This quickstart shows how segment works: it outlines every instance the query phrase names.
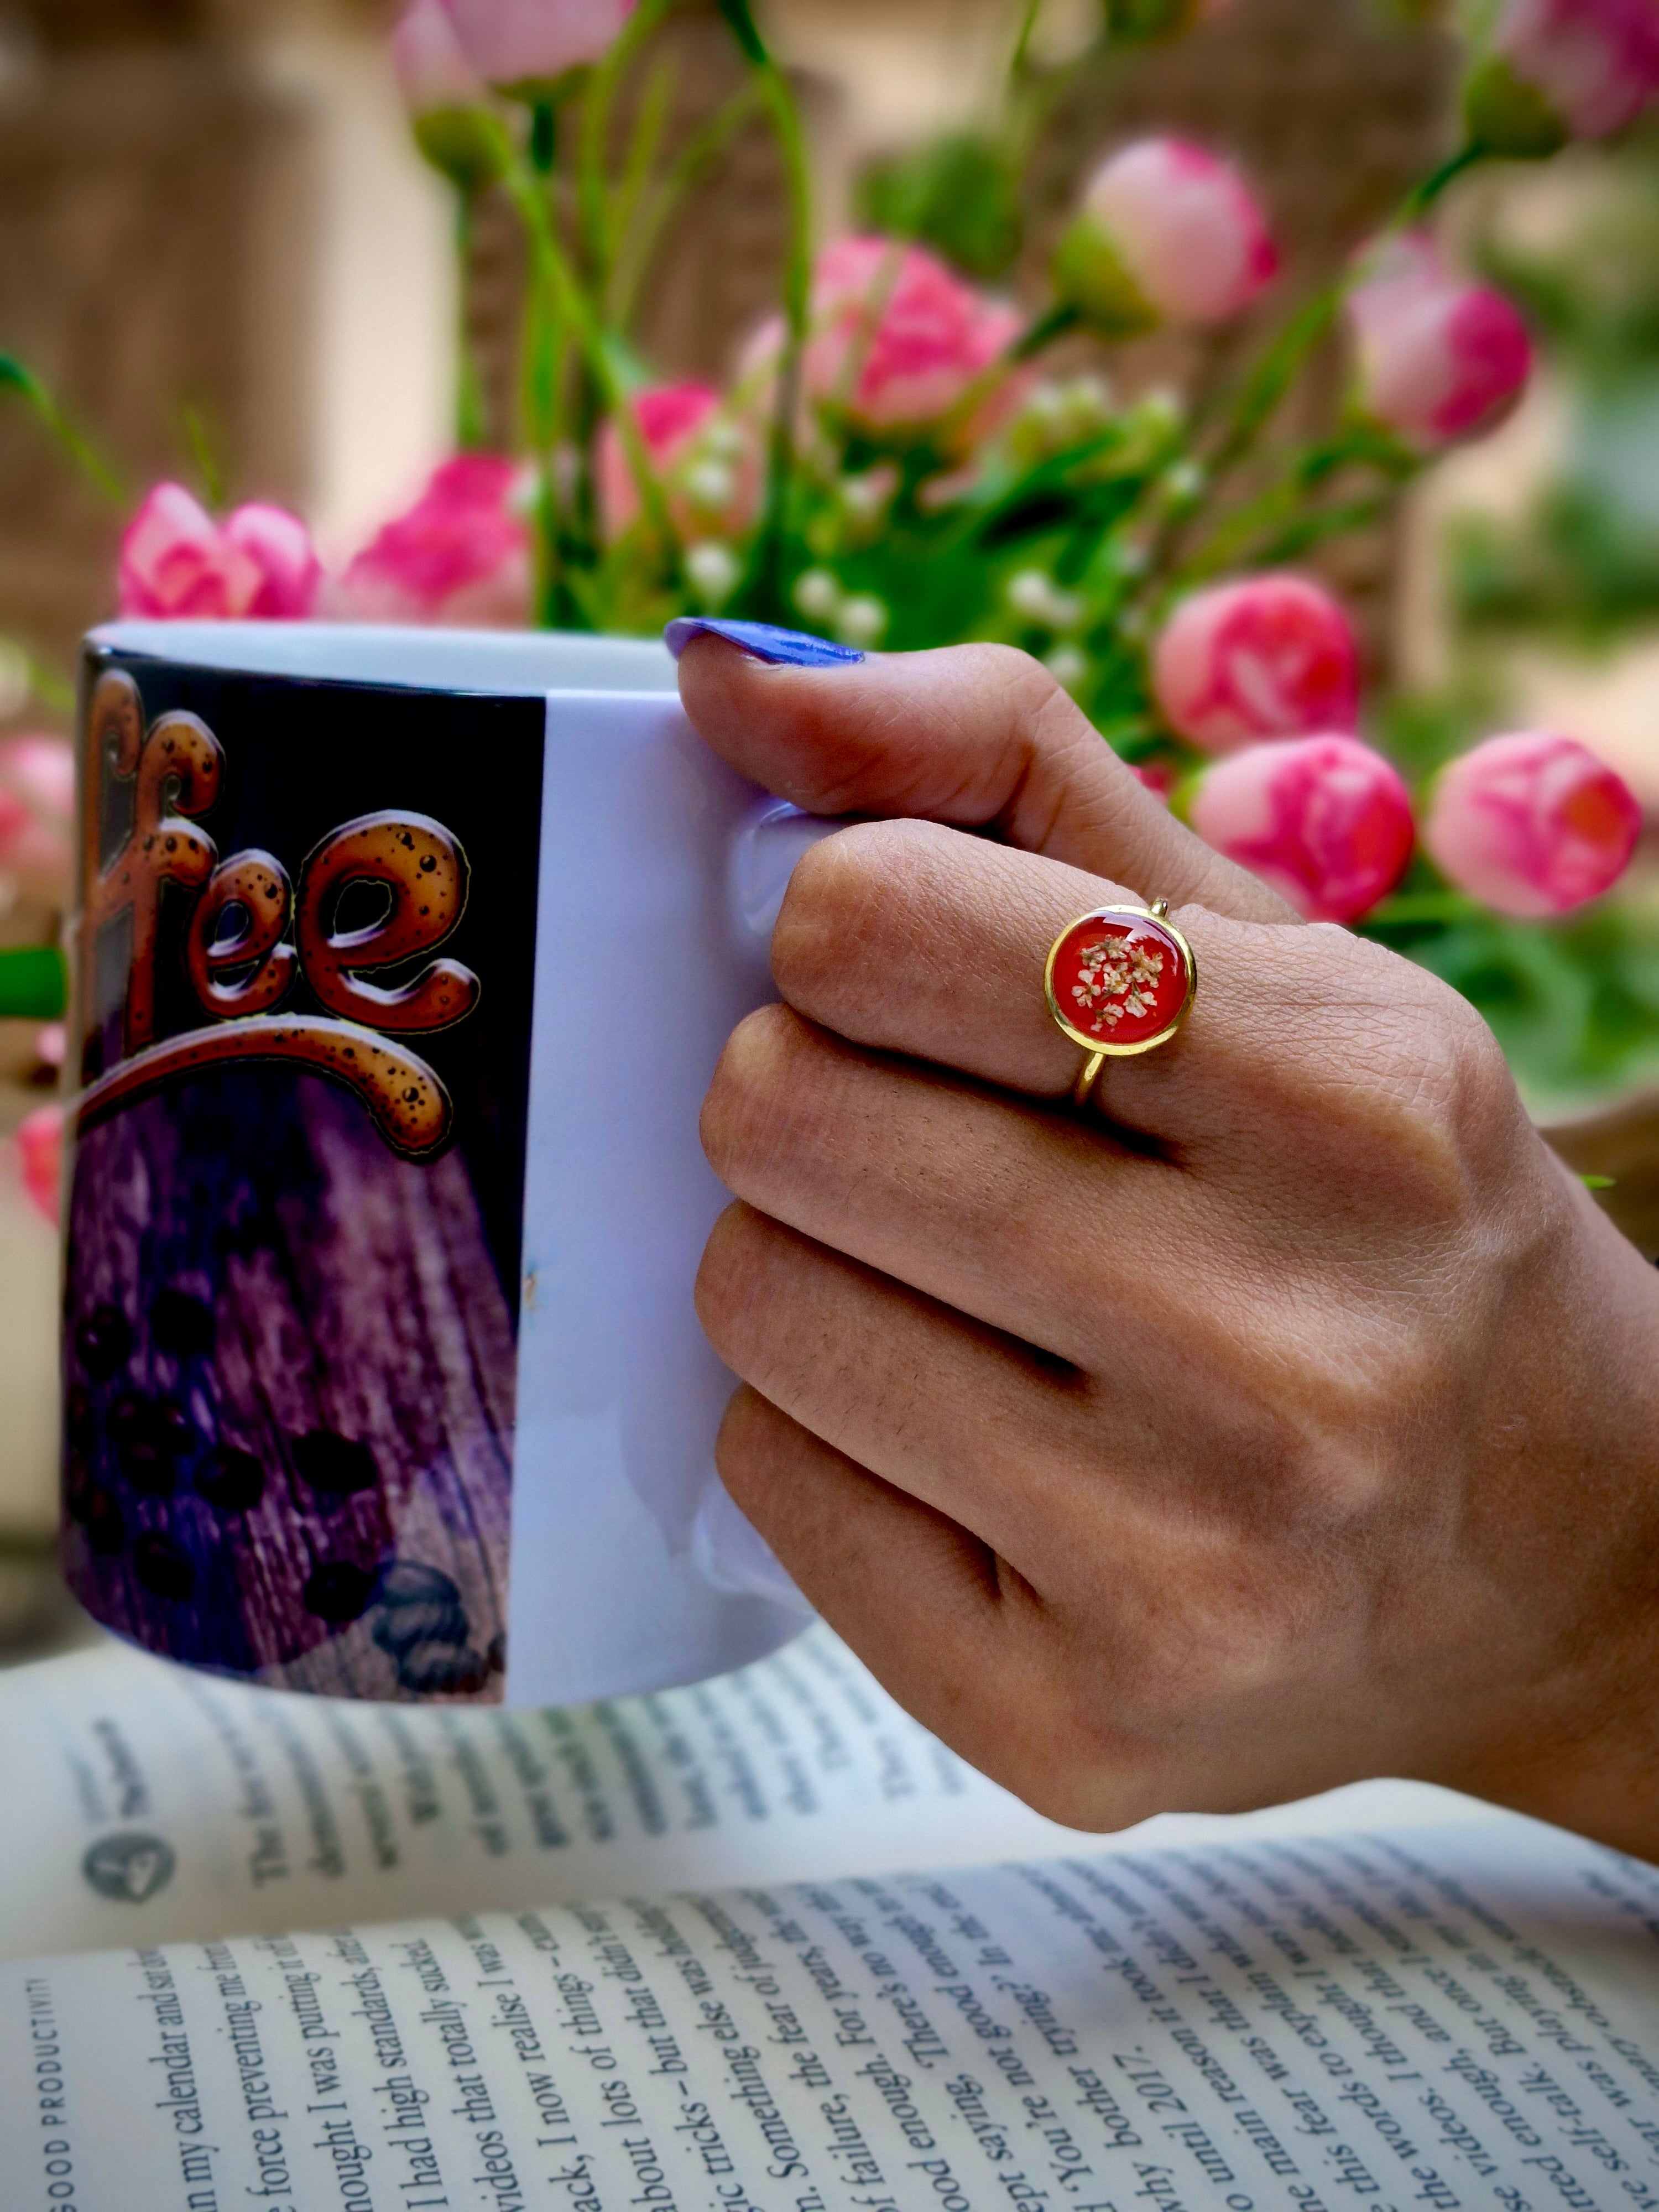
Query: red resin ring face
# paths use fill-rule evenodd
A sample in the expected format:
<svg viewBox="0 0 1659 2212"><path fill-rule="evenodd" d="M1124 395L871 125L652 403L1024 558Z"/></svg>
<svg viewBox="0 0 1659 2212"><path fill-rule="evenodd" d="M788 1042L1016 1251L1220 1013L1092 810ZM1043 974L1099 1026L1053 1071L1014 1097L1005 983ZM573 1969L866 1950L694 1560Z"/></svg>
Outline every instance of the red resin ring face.
<svg viewBox="0 0 1659 2212"><path fill-rule="evenodd" d="M1089 1051L1119 1055L1146 1050L1171 1035L1184 1017L1193 994L1194 971L1190 951L1175 930L1149 916L1116 908L1085 917L1064 932L1050 954L1048 973L1049 1009L1066 1034Z"/></svg>

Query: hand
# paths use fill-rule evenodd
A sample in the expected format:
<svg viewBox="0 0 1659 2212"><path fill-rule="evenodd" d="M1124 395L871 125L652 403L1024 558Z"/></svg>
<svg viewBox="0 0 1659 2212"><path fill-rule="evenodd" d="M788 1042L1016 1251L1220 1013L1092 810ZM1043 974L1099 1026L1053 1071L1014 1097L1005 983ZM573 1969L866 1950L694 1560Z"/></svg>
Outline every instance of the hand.
<svg viewBox="0 0 1659 2212"><path fill-rule="evenodd" d="M1304 926L1260 884L1205 848L1139 787L1039 666L1003 648L969 647L814 672L764 666L707 637L681 663L684 703L708 741L744 773L815 812L884 817L828 839L797 868L773 942L780 1005L753 1016L732 1037L703 1113L708 1156L736 1198L708 1246L697 1297L713 1344L741 1378L718 1449L724 1481L810 1598L898 1698L969 1761L1066 1824L1112 1829L1165 1809L1236 1810L1386 1772L1458 1786L1650 1853L1659 1841L1659 1281L1531 1129L1493 1037L1465 1001L1419 969L1335 927ZM1163 896L1195 951L1201 981L1191 1021L1170 1046L1107 1066L1089 1112L1068 1105L1082 1057L1050 1021L1042 982L1051 940L1091 907Z"/></svg>

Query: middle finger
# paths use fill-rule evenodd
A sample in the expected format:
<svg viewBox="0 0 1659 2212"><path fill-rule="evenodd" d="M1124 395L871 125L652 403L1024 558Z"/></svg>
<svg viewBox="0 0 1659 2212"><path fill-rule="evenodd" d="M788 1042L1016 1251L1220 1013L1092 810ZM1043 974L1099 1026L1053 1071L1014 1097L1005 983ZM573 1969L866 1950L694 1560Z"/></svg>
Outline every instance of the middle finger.
<svg viewBox="0 0 1659 2212"><path fill-rule="evenodd" d="M1097 1366L1127 1301L1146 1329L1158 1327L1165 1293L1175 1301L1172 1326L1190 1304L1181 1286L1226 1268L1206 1228L1218 1198L1184 1168L1134 1151L1067 1115L1044 1113L940 1073L858 1049L776 1006L749 1017L729 1042L703 1109L702 1139L712 1166L734 1195L780 1222L984 1323L1085 1369Z"/></svg>

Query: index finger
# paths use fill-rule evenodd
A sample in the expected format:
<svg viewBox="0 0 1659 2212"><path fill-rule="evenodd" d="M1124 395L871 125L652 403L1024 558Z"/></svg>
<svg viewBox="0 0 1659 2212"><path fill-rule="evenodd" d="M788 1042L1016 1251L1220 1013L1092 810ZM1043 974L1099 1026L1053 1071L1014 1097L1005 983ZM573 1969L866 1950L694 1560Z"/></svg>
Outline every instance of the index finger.
<svg viewBox="0 0 1659 2212"><path fill-rule="evenodd" d="M806 667L772 662L722 636L716 626L693 636L680 657L681 696L690 720L713 749L747 777L813 814L912 817L994 832L1007 843L1126 885L1148 903L1156 897L1245 921L1295 922L1299 917L1260 880L1207 848L1143 786L1040 663L1007 647L979 644Z"/></svg>

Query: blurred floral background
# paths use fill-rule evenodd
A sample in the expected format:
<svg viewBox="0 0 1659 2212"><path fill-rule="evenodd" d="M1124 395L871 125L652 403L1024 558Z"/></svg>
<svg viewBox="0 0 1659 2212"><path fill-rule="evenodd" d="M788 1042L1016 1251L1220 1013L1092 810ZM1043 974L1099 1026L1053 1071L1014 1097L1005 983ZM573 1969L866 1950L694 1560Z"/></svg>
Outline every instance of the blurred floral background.
<svg viewBox="0 0 1659 2212"><path fill-rule="evenodd" d="M1535 1113L1645 1249L1659 1244L1659 898L1647 827L1659 807L1659 6L1629 0L24 0L0 18L0 1639L33 1644L61 1629L47 1555L55 1500L57 942L70 894L72 684L79 632L112 613L654 630L685 612L789 622L862 647L1000 639L1040 655L1124 757L1209 841L1261 872L1312 918L1356 926L1437 969L1493 1022Z"/></svg>

